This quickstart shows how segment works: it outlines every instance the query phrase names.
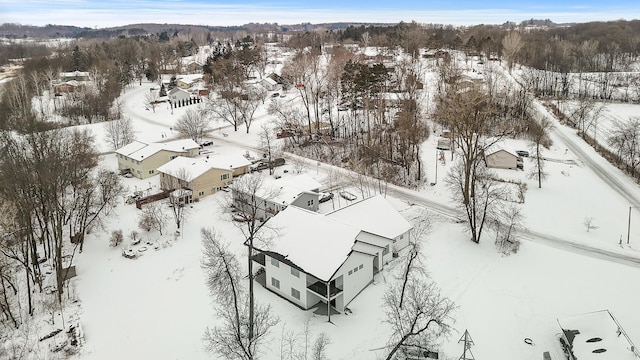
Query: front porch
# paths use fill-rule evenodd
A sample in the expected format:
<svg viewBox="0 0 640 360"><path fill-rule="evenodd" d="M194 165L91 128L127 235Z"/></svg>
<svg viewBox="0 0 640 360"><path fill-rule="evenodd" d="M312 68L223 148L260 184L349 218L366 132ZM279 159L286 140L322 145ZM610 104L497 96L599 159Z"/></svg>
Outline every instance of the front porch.
<svg viewBox="0 0 640 360"><path fill-rule="evenodd" d="M307 285L307 289L319 296L326 299L327 297L327 283L323 281L319 280ZM332 281L329 286L329 292L330 292L329 296L332 300L344 290L339 288L335 285L335 281Z"/></svg>

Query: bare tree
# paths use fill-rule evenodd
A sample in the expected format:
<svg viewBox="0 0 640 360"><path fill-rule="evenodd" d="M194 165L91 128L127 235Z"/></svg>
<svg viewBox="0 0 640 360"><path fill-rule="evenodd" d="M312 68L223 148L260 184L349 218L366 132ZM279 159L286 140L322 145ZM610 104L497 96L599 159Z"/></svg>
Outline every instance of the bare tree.
<svg viewBox="0 0 640 360"><path fill-rule="evenodd" d="M156 107L158 106L159 93L156 90L152 90L145 94L144 99L144 104L148 110L150 107L155 114Z"/></svg>
<svg viewBox="0 0 640 360"><path fill-rule="evenodd" d="M523 223L524 217L516 205L511 205L500 208L497 213L497 217L494 223L494 229L496 236L496 245L499 251L504 254L514 253L518 251L520 242L516 236L519 230L523 230Z"/></svg>
<svg viewBox="0 0 640 360"><path fill-rule="evenodd" d="M525 45L519 33L515 31L509 31L506 36L502 40L503 54L507 62L509 72L511 72L515 61L516 57L521 49Z"/></svg>
<svg viewBox="0 0 640 360"><path fill-rule="evenodd" d="M15 204L18 210L17 218L21 228L28 229L22 235L22 241L26 246L20 259L30 260L24 264L27 269L27 288L30 292L30 280L34 280L39 273L38 251L44 251L44 257L52 260L55 272L58 302L62 303L63 286L68 268L72 263L77 245L82 244L86 231L103 216L107 214L111 206L105 203L114 200L101 197L104 195L115 196L117 191L95 191L103 186L96 182L95 168L99 159L93 148L93 139L87 131L71 131L66 128L17 136L9 132L0 134L3 145L3 160L0 164L0 194ZM117 190L117 176L116 183L105 183L104 186ZM69 238L74 245L70 252L66 245ZM43 247L36 246L39 242Z"/></svg>
<svg viewBox="0 0 640 360"><path fill-rule="evenodd" d="M157 202L151 202L143 205L140 213L139 214L138 223L140 228L146 231L150 231L152 229L156 230L162 235L169 217L164 208L162 202L155 201Z"/></svg>
<svg viewBox="0 0 640 360"><path fill-rule="evenodd" d="M412 220L412 228L410 232L410 239L407 253L404 258L403 271L401 279L402 283L400 292L399 307L403 307L405 293L410 280L416 272L419 275L427 275L424 271L424 258L421 253L423 237L427 235L431 231L432 223L430 216L422 215Z"/></svg>
<svg viewBox="0 0 640 360"><path fill-rule="evenodd" d="M116 150L134 141L135 139L135 132L130 118L126 117L119 118L121 119L105 122L105 134L107 142L110 144L113 150Z"/></svg>
<svg viewBox="0 0 640 360"><path fill-rule="evenodd" d="M548 119L543 118L538 121L531 121L529 128L529 135L532 141L531 150L534 158L533 165L527 176L531 179L537 180L539 189L541 186L542 182L546 179L548 174L544 170L544 159L542 151L543 148L549 148L552 143L547 131L551 128L552 124Z"/></svg>
<svg viewBox="0 0 640 360"><path fill-rule="evenodd" d="M241 106L240 111L242 115L242 121L244 124L246 129L246 133L248 134L252 123L254 118L255 113L263 99L265 94L262 94L262 98L259 96L250 96L246 99L241 102Z"/></svg>
<svg viewBox="0 0 640 360"><path fill-rule="evenodd" d="M180 117L174 126L174 129L181 135L190 138L199 144L206 135L206 134L212 130L210 126L210 121L208 117L204 115L202 111L195 110L190 108Z"/></svg>
<svg viewBox="0 0 640 360"><path fill-rule="evenodd" d="M274 171L272 164L272 160L276 157L279 152L278 146L276 144L274 130L266 123L261 126L261 130L259 134L259 148L265 156L264 159L268 162L269 166L269 174L272 175Z"/></svg>
<svg viewBox="0 0 640 360"><path fill-rule="evenodd" d="M445 179L447 186L452 192L452 198L465 213L469 231L473 242L479 243L485 226L493 221L496 217L496 212L500 205L500 201L505 198L504 187L494 179L494 175L485 167L476 165L468 185L466 185L465 174L465 165L463 161L458 161L452 168Z"/></svg>
<svg viewBox="0 0 640 360"><path fill-rule="evenodd" d="M631 117L628 122L615 122L608 139L608 143L615 151L618 157L619 161L623 163L626 169L632 176L636 176L640 162L640 117Z"/></svg>
<svg viewBox="0 0 640 360"><path fill-rule="evenodd" d="M391 284L383 297L386 322L391 325L392 333L389 342L391 349L385 360L398 359L397 353L404 346L416 346L422 349L432 350L437 344L437 340L450 332L453 312L455 308L454 303L447 298L442 296L434 283L419 279L413 279L408 283L403 303L400 302L401 288L398 284Z"/></svg>
<svg viewBox="0 0 640 360"><path fill-rule="evenodd" d="M239 211L234 215L239 217L241 221L233 221L241 232L245 240L245 244L247 247L247 263L249 282L249 297L248 301L249 321L248 334L249 338L253 338L255 330L253 321L255 308L253 259L255 243L266 242L268 234L265 230L270 229L267 222L264 218L267 211L265 204L274 199L280 194L280 189L271 189L264 185L264 179L261 174L253 174L243 176L233 182L231 186L232 192L232 196L228 205L229 209L234 208Z"/></svg>
<svg viewBox="0 0 640 360"><path fill-rule="evenodd" d="M269 306L259 306L248 300L240 281L240 265L234 254L230 251L228 246L214 230L202 229L201 234L204 251L202 262L202 268L206 275L207 285L215 301L217 314L222 319L222 323L213 329L207 329L205 336L206 347L227 359L251 360L256 359L266 336L272 327L276 325L278 320L272 316ZM250 282L254 281L250 277ZM251 308L256 305L256 309Z"/></svg>

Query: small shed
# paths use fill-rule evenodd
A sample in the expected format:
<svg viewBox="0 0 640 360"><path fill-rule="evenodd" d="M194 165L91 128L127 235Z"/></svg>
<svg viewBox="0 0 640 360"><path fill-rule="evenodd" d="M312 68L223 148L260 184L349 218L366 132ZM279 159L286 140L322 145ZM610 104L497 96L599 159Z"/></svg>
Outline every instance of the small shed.
<svg viewBox="0 0 640 360"><path fill-rule="evenodd" d="M498 146L495 145L485 150L485 160L486 166L491 168L512 169L517 169L518 165L518 156L513 150Z"/></svg>

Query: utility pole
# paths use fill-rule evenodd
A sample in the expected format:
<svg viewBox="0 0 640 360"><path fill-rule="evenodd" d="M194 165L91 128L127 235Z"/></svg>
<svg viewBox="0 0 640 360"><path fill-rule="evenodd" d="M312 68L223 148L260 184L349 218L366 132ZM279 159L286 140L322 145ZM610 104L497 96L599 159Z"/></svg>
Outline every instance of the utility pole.
<svg viewBox="0 0 640 360"><path fill-rule="evenodd" d="M464 348L463 353L459 358L458 360L475 360L475 359L470 349L474 344L472 339L467 329L465 332L459 341L460 344L460 342L464 342Z"/></svg>
<svg viewBox="0 0 640 360"><path fill-rule="evenodd" d="M627 240L627 244L629 244L630 240L630 230L631 218L631 214L632 206L629 207L628 218L628 225Z"/></svg>

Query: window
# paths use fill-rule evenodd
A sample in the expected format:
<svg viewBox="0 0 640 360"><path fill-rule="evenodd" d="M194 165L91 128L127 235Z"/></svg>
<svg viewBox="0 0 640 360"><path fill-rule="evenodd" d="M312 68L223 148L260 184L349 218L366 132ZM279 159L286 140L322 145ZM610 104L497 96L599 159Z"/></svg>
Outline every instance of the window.
<svg viewBox="0 0 640 360"><path fill-rule="evenodd" d="M280 283L278 279L272 278L271 277L271 282L272 286L278 289L280 289Z"/></svg>
<svg viewBox="0 0 640 360"><path fill-rule="evenodd" d="M389 245L385 246L385 247L383 251L383 256L389 253Z"/></svg>
<svg viewBox="0 0 640 360"><path fill-rule="evenodd" d="M353 270L354 273L358 271L358 267L355 267Z"/></svg>
<svg viewBox="0 0 640 360"><path fill-rule="evenodd" d="M299 278L300 276L300 274L298 270L293 268L291 268L291 274L294 276Z"/></svg>
<svg viewBox="0 0 640 360"><path fill-rule="evenodd" d="M312 199L310 200L308 200L307 204L308 206L312 206L314 204L314 200Z"/></svg>
<svg viewBox="0 0 640 360"><path fill-rule="evenodd" d="M197 194L200 196L204 196L205 192L203 191L201 191Z"/></svg>
<svg viewBox="0 0 640 360"><path fill-rule="evenodd" d="M271 265L275 267L279 267L279 261L273 258L271 258Z"/></svg>
<svg viewBox="0 0 640 360"><path fill-rule="evenodd" d="M359 269L363 269L363 264L360 264L358 268Z"/></svg>
<svg viewBox="0 0 640 360"><path fill-rule="evenodd" d="M149 170L149 174L154 174L154 170Z"/></svg>
<svg viewBox="0 0 640 360"><path fill-rule="evenodd" d="M297 299L298 300L300 300L300 292L297 290L293 288L291 288L291 296Z"/></svg>
<svg viewBox="0 0 640 360"><path fill-rule="evenodd" d="M404 237L403 233L402 236L401 234L399 238L402 239L403 239L403 235Z"/></svg>
<svg viewBox="0 0 640 360"><path fill-rule="evenodd" d="M352 275L353 274L353 270L349 270L348 275Z"/></svg>
<svg viewBox="0 0 640 360"><path fill-rule="evenodd" d="M176 158L177 156L178 155L174 155L170 157L170 160L172 160Z"/></svg>
<svg viewBox="0 0 640 360"><path fill-rule="evenodd" d="M225 180L229 178L229 174L222 174L221 176L221 180Z"/></svg>

